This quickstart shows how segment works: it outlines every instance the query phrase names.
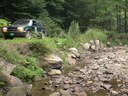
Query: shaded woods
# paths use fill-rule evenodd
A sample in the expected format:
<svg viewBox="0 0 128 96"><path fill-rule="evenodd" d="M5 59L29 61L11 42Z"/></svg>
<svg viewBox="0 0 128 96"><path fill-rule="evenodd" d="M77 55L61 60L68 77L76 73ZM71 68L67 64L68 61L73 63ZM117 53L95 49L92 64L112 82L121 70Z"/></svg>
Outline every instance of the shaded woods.
<svg viewBox="0 0 128 96"><path fill-rule="evenodd" d="M19 0L21 1L15 0L1 0L0 5L0 18L6 19L9 21L13 22L18 19L23 18L34 18L42 20L43 23L45 23L46 28L49 33L54 35L57 34L61 34L59 33L66 30L69 28L70 24L72 21L76 21L79 22L81 31L83 32L89 27L94 27L112 31L125 32L126 34L128 29L127 26L127 0L82 0L57 0Z"/></svg>

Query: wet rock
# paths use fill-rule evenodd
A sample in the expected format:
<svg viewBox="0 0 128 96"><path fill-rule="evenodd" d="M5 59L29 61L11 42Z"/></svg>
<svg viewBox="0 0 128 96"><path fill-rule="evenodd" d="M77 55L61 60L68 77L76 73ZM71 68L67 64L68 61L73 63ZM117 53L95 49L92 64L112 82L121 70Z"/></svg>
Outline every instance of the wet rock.
<svg viewBox="0 0 128 96"><path fill-rule="evenodd" d="M74 92L79 93L80 91L80 87L75 87L74 90Z"/></svg>
<svg viewBox="0 0 128 96"><path fill-rule="evenodd" d="M93 81L87 81L87 84L93 84Z"/></svg>
<svg viewBox="0 0 128 96"><path fill-rule="evenodd" d="M28 84L30 85L24 85L24 88L26 91L27 96L31 96L32 84Z"/></svg>
<svg viewBox="0 0 128 96"><path fill-rule="evenodd" d="M15 87L23 86L24 85L20 79L16 77L12 76L11 77L11 81L10 79L9 85Z"/></svg>
<svg viewBox="0 0 128 96"><path fill-rule="evenodd" d="M39 62L40 62L40 66L44 68L45 70L52 69L61 69L62 67L63 61L58 55L50 54L52 55L48 55L44 57L40 57Z"/></svg>
<svg viewBox="0 0 128 96"><path fill-rule="evenodd" d="M51 64L55 64L60 62L64 62L63 61L59 56L51 54L52 55L49 55L44 58L47 62Z"/></svg>
<svg viewBox="0 0 128 96"><path fill-rule="evenodd" d="M0 75L0 81L6 82L6 83L10 82L11 78L11 75L2 73Z"/></svg>
<svg viewBox="0 0 128 96"><path fill-rule="evenodd" d="M60 96L60 93L59 92L55 92L50 95L51 96Z"/></svg>
<svg viewBox="0 0 128 96"><path fill-rule="evenodd" d="M30 96L31 94L32 84L28 85L27 85L19 87L10 87L9 91L8 91L6 96L28 96L29 95Z"/></svg>
<svg viewBox="0 0 128 96"><path fill-rule="evenodd" d="M84 43L80 43L81 47L86 50L89 50L90 46L90 44L88 43L82 44Z"/></svg>
<svg viewBox="0 0 128 96"><path fill-rule="evenodd" d="M106 46L109 47L113 46L112 45L111 42L107 42Z"/></svg>
<svg viewBox="0 0 128 96"><path fill-rule="evenodd" d="M128 89L124 88L126 89L121 89L121 92L124 93L128 94Z"/></svg>
<svg viewBox="0 0 128 96"><path fill-rule="evenodd" d="M127 94L123 94L122 96L127 96Z"/></svg>
<svg viewBox="0 0 128 96"><path fill-rule="evenodd" d="M115 96L119 94L117 91L112 90L111 92L112 96Z"/></svg>
<svg viewBox="0 0 128 96"><path fill-rule="evenodd" d="M0 80L7 83L9 87L10 86L16 87L23 86L23 84L21 80L16 77L12 76L13 75L4 74L0 74Z"/></svg>
<svg viewBox="0 0 128 96"><path fill-rule="evenodd" d="M98 70L99 69L99 65L98 64L94 64L94 65L90 67L94 70Z"/></svg>
<svg viewBox="0 0 128 96"><path fill-rule="evenodd" d="M75 48L69 48L68 50L75 55L75 58L79 58L80 56L80 55L77 49Z"/></svg>
<svg viewBox="0 0 128 96"><path fill-rule="evenodd" d="M26 90L22 87L14 87L10 88L10 89L7 94L6 96L26 96Z"/></svg>
<svg viewBox="0 0 128 96"><path fill-rule="evenodd" d="M105 84L101 85L104 89L109 90L111 90L109 89L113 86L110 84L103 83Z"/></svg>
<svg viewBox="0 0 128 96"><path fill-rule="evenodd" d="M81 92L77 95L80 96L87 96L87 93L85 92Z"/></svg>
<svg viewBox="0 0 128 96"><path fill-rule="evenodd" d="M65 90L69 89L70 87L70 85L69 84L65 84L63 88Z"/></svg>
<svg viewBox="0 0 128 96"><path fill-rule="evenodd" d="M59 91L61 96L71 96L70 93L70 92L71 91L67 90L60 89Z"/></svg>
<svg viewBox="0 0 128 96"><path fill-rule="evenodd" d="M61 75L63 73L59 70L55 69L51 69L48 73L48 75Z"/></svg>
<svg viewBox="0 0 128 96"><path fill-rule="evenodd" d="M1 70L0 73L7 74L9 74L10 75L16 66L16 65L6 62L4 59L0 58L0 66Z"/></svg>
<svg viewBox="0 0 128 96"><path fill-rule="evenodd" d="M73 65L75 65L77 61L76 58L76 57L73 53L69 53L67 57L67 60L68 64Z"/></svg>
<svg viewBox="0 0 128 96"><path fill-rule="evenodd" d="M79 65L73 65L77 67L71 69L68 74L58 75L56 77L52 78L54 82L51 84L58 86L57 89L61 89L60 94L60 96L87 96L86 91L90 92L95 95L95 92L97 96L101 93L105 95L103 96L107 96L108 94L114 96L122 96L128 93L127 92L128 74L128 57L126 53L122 49L120 50L114 48L111 50L108 49L108 47L106 52L91 52L87 51L86 53L82 53L84 54L82 58L83 61L84 59L85 67L79 67ZM117 91L115 87L119 87ZM74 54L74 56L73 59L75 56ZM113 81L114 79L114 83Z"/></svg>

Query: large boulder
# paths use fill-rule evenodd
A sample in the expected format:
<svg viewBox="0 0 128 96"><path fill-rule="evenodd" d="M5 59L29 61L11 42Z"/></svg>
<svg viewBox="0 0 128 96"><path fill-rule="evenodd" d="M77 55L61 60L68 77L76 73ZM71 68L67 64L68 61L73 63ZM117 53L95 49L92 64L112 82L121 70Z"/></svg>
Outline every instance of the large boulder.
<svg viewBox="0 0 128 96"><path fill-rule="evenodd" d="M90 44L89 43L85 43L84 45L84 43L80 43L81 47L86 50L89 50L90 46Z"/></svg>
<svg viewBox="0 0 128 96"><path fill-rule="evenodd" d="M0 81L6 82L8 85L8 86L13 87L11 86L16 87L23 86L23 84L21 80L16 77L13 76L8 74L2 74L1 72L0 77Z"/></svg>
<svg viewBox="0 0 128 96"><path fill-rule="evenodd" d="M0 58L0 66L1 70L0 73L9 74L11 74L14 69L16 66L16 65L6 62L4 59Z"/></svg>
<svg viewBox="0 0 128 96"><path fill-rule="evenodd" d="M8 83L11 81L11 75L2 73L0 73L0 81L2 81Z"/></svg>
<svg viewBox="0 0 128 96"><path fill-rule="evenodd" d="M68 64L73 65L75 65L77 61L75 58L77 57L72 53L68 53L67 60Z"/></svg>
<svg viewBox="0 0 128 96"><path fill-rule="evenodd" d="M83 49L88 50L93 52L102 50L103 48L103 44L98 40L90 40L90 41L84 44L82 43L80 43Z"/></svg>
<svg viewBox="0 0 128 96"><path fill-rule="evenodd" d="M48 73L48 75L61 75L63 73L59 70L55 69L51 69Z"/></svg>
<svg viewBox="0 0 128 96"><path fill-rule="evenodd" d="M7 93L7 95L5 96L30 96L31 94L32 84L28 85L19 87L11 87Z"/></svg>
<svg viewBox="0 0 128 96"><path fill-rule="evenodd" d="M61 69L62 68L63 60L57 55L51 54L44 57L41 57L39 60L40 66L42 67L46 70L53 69Z"/></svg>
<svg viewBox="0 0 128 96"><path fill-rule="evenodd" d="M70 52L76 56L73 58L79 58L80 56L80 54L76 48L70 48L68 49L69 51Z"/></svg>
<svg viewBox="0 0 128 96"><path fill-rule="evenodd" d="M68 64L72 64L70 65L74 64L72 65L76 64L77 60L80 58L80 54L76 48L69 48L68 50L69 52L67 56L67 60Z"/></svg>

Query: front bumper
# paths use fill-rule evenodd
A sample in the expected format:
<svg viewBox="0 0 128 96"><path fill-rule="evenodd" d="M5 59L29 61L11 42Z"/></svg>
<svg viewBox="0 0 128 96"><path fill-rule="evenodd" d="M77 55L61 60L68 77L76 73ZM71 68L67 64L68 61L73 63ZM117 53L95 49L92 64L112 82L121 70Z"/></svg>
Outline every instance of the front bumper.
<svg viewBox="0 0 128 96"><path fill-rule="evenodd" d="M8 36L17 37L24 37L26 33L27 32L2 32L4 36Z"/></svg>

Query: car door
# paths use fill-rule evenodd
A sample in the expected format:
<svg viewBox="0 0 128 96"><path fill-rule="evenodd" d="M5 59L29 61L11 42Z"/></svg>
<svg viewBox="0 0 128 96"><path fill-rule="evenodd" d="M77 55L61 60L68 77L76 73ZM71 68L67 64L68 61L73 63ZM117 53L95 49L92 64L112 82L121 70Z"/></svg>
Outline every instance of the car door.
<svg viewBox="0 0 128 96"><path fill-rule="evenodd" d="M43 24L41 24L38 20L37 22L37 31L39 32L43 32L44 30Z"/></svg>
<svg viewBox="0 0 128 96"><path fill-rule="evenodd" d="M36 20L33 20L32 27L32 31L38 32L36 31L38 31L37 22Z"/></svg>

